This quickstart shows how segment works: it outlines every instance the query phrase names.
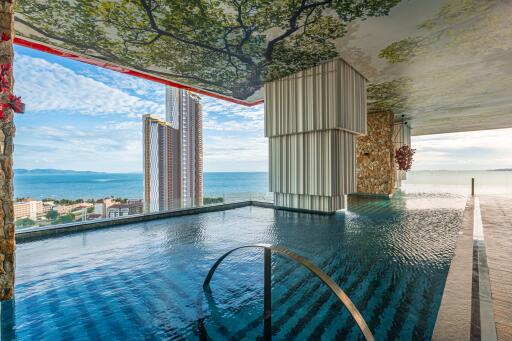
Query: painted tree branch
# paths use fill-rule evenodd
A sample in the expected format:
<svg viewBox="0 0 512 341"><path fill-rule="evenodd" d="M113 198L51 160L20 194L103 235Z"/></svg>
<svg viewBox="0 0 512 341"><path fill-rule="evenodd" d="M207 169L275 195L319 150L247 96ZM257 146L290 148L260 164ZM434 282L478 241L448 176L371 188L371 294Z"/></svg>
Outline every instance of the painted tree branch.
<svg viewBox="0 0 512 341"><path fill-rule="evenodd" d="M280 42L294 33L299 29L298 25L298 21L304 12L310 9L314 9L319 8L332 3L332 0L327 0L315 3L306 4L306 0L302 0L301 5L294 14L290 17L289 22L289 28L281 34L270 41L268 43L265 53L265 58L269 64L272 62L272 57L273 51L276 45Z"/></svg>
<svg viewBox="0 0 512 341"><path fill-rule="evenodd" d="M113 53L107 50L101 48L96 44L82 44L74 40L67 39L61 36L59 36L41 28L36 26L29 22L19 17L15 17L16 21L23 24L48 38L60 41L69 45L78 47L82 49L82 53L88 50L96 51L99 54L107 58L113 62L121 62L121 59L119 58Z"/></svg>
<svg viewBox="0 0 512 341"><path fill-rule="evenodd" d="M225 47L221 48L204 43L199 41L186 39L184 36L167 31L161 28L157 23L152 9L148 0L139 0L147 16L150 25L153 30L161 35L170 37L177 41L188 45L195 46L214 52L226 55L229 55L238 59L242 62L250 65L254 65L254 61L248 56L243 55L231 52L230 50Z"/></svg>

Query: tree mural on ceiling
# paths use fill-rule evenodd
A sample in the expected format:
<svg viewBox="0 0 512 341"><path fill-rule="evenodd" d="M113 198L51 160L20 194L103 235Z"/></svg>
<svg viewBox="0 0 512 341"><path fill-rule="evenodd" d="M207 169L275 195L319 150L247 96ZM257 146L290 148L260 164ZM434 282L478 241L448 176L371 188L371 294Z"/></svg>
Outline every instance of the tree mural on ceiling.
<svg viewBox="0 0 512 341"><path fill-rule="evenodd" d="M497 3L493 1L467 0L453 0L442 6L434 16L422 22L417 25L417 35L393 42L379 52L378 57L386 61L390 65L424 65L426 61L431 61L435 59L449 62L453 56L469 61L471 57L480 55L504 52L497 49L502 43L495 43L509 41L510 32L505 28L498 27L504 20L498 17L496 13L487 12ZM421 110L426 102L425 98L433 97L430 92L432 88L421 88L421 84L430 80L425 77L419 80L403 76L386 82L370 84L368 88L368 112L392 111L396 114L406 114L413 108ZM442 79L444 84L448 84L448 79L452 80L458 77L469 77L463 72L444 72L442 75L435 73L431 76L438 81ZM488 33L485 38L479 36L482 32ZM480 81L479 88L484 90L484 84ZM453 69L460 71L457 65L453 65ZM508 16L507 12L498 15ZM500 60L493 56L492 60Z"/></svg>
<svg viewBox="0 0 512 341"><path fill-rule="evenodd" d="M401 0L229 0L55 0L18 0L16 21L35 31L38 40L87 55L91 55L110 62L159 75L159 76L239 99L247 99L261 88L264 81L275 79L306 68L337 56L334 40L343 36L349 23L357 19L386 15Z"/></svg>

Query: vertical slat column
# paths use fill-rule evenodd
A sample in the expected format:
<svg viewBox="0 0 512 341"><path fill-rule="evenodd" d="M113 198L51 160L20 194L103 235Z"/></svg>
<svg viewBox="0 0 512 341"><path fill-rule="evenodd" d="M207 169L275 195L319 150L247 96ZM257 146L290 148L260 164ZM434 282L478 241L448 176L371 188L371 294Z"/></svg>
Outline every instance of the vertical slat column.
<svg viewBox="0 0 512 341"><path fill-rule="evenodd" d="M265 84L265 133L269 140L269 169L270 191L274 192L275 204L280 206L326 212L333 212L345 207L345 195L355 191L355 137L366 132L366 79L342 59L336 59L317 66Z"/></svg>
<svg viewBox="0 0 512 341"><path fill-rule="evenodd" d="M0 300L8 300L13 297L13 293L15 274L15 233L13 205L13 161L12 157L13 151L13 139L15 131L13 120L13 113L11 109L4 108L5 116L0 119ZM0 1L0 36L3 32L11 38L9 40L0 40L0 64L3 65L9 64L10 68L8 78L9 86L6 95L12 92L13 84L12 72L13 50L12 42L14 37L13 2L9 1Z"/></svg>

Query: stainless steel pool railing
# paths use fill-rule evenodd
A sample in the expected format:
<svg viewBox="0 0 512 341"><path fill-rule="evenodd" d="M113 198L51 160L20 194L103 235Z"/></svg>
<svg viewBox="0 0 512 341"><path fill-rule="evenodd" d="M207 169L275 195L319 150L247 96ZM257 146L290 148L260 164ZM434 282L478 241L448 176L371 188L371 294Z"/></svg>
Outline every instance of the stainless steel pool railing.
<svg viewBox="0 0 512 341"><path fill-rule="evenodd" d="M264 248L264 311L263 315L264 323L264 340L271 340L272 332L272 327L271 286L271 254L274 252L285 256L293 260L310 271L315 276L328 286L346 308L357 324L367 341L373 341L374 337L367 324L361 314L348 296L329 276L313 263L304 257L297 254L284 247L267 244L254 244L252 245L247 245L235 248L227 252L218 259L212 266L207 275L203 284L203 290L211 294L210 282L217 268L225 258L235 251L246 248Z"/></svg>

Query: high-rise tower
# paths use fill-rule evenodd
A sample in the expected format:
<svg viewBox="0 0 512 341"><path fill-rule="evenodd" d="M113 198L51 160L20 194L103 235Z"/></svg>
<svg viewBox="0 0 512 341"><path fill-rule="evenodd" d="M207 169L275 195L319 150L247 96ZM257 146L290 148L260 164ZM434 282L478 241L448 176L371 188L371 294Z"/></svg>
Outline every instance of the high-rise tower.
<svg viewBox="0 0 512 341"><path fill-rule="evenodd" d="M147 211L159 211L174 208L202 205L203 199L202 124L202 111L199 97L184 90L166 87L166 121L161 120L149 115L144 116L143 132L144 148L144 187L145 207Z"/></svg>

